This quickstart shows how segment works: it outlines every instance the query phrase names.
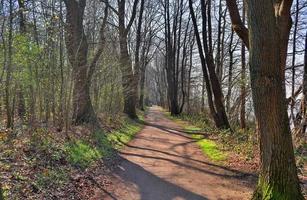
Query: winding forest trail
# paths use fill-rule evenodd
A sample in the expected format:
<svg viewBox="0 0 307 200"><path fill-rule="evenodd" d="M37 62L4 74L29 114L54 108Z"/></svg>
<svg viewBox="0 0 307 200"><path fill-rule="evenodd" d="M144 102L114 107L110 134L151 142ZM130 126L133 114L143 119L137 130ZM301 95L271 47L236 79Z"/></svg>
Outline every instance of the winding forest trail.
<svg viewBox="0 0 307 200"><path fill-rule="evenodd" d="M104 194L103 199L136 200L204 200L208 199L213 200L234 200L247 199L251 196L253 183L241 173L212 163L205 157L195 142L186 134L180 130L180 126L174 122L166 118L159 107L151 107L145 120L147 124L142 131L121 151L122 160L118 168L114 173L112 188L108 188L108 194Z"/></svg>

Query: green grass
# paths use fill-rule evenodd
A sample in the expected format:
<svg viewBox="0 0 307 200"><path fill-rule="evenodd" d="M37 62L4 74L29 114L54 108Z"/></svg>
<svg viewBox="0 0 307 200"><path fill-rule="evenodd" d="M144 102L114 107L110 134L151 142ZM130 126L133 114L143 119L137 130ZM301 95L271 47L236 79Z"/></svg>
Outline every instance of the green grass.
<svg viewBox="0 0 307 200"><path fill-rule="evenodd" d="M123 147L124 145L125 144L132 140L135 134L137 133L142 129L143 125L140 123L131 120L127 120L124 125L121 129L114 131L107 135L108 141L111 142L112 146L116 149L119 149Z"/></svg>
<svg viewBox="0 0 307 200"><path fill-rule="evenodd" d="M193 139L197 140L197 143L201 149L204 154L210 159L214 161L223 161L227 159L227 155L225 152L221 151L218 144L213 141L208 139L204 139L204 136L199 134L193 134L191 135ZM202 129L196 126L193 126L189 125L184 127L185 131L192 133L196 133L202 130Z"/></svg>
<svg viewBox="0 0 307 200"><path fill-rule="evenodd" d="M86 168L87 167L95 161L103 157L100 151L96 148L82 140L78 140L74 142L69 144L68 144L66 149L68 154L68 161L75 166L82 168Z"/></svg>
<svg viewBox="0 0 307 200"><path fill-rule="evenodd" d="M184 130L185 128L185 131L192 133L197 132L203 130L200 128L195 126L189 125L191 126L185 126Z"/></svg>
<svg viewBox="0 0 307 200"><path fill-rule="evenodd" d="M89 167L93 163L98 160L104 158L110 158L114 155L115 151L123 147L127 143L133 139L134 135L142 129L143 125L142 120L134 121L127 118L123 120L121 128L112 132L107 134L101 131L94 132L92 140L95 141L90 143L82 140L77 140L73 142L66 145L66 151L68 155L68 161L75 166L79 167L83 169ZM145 118L141 115L142 119Z"/></svg>
<svg viewBox="0 0 307 200"><path fill-rule="evenodd" d="M216 161L222 161L226 160L227 156L227 154L220 150L219 150L218 146L214 141L206 139L202 139L198 141L197 142L198 146L199 145L205 155L206 154L211 160Z"/></svg>

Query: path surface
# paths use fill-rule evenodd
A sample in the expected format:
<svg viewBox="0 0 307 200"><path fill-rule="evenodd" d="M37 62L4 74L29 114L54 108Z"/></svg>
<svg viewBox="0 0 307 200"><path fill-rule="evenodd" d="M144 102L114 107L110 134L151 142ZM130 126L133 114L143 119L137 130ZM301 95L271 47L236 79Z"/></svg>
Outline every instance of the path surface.
<svg viewBox="0 0 307 200"><path fill-rule="evenodd" d="M179 131L181 127L174 122L166 118L158 107L152 107L149 112L146 118L147 125L144 128L121 152L123 159L114 175L113 188L109 191L111 195L103 199L136 200L204 200L208 199L213 200L232 200L249 199L252 192L251 184L245 176L238 172L212 163L203 155L201 151L192 139L187 135Z"/></svg>

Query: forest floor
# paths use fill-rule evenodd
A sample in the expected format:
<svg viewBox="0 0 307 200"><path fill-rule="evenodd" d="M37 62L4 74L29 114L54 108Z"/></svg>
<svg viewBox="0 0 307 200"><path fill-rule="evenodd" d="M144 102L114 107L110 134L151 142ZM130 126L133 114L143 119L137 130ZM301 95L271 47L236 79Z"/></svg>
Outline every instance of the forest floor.
<svg viewBox="0 0 307 200"><path fill-rule="evenodd" d="M256 176L252 173L240 171L226 166L220 161L214 162L204 154L194 138L184 130L183 126L166 117L165 113L158 107L151 107L145 119L145 126L142 131L137 134L134 139L123 148L120 152L121 159L116 170L111 174L110 182L104 191L96 189L94 199L142 200L202 200L209 199L232 200L249 199L252 193L256 180Z"/></svg>

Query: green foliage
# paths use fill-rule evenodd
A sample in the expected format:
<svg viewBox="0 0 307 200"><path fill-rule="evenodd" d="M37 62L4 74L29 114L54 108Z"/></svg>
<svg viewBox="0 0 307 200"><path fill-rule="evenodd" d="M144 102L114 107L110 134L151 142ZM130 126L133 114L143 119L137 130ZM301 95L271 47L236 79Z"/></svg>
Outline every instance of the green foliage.
<svg viewBox="0 0 307 200"><path fill-rule="evenodd" d="M27 36L23 34L17 34L13 39L13 43L14 57L13 62L14 60L15 64L26 66L30 65L28 64L33 64L38 61L40 60L40 54L42 53L42 49L35 43L31 41L31 39Z"/></svg>
<svg viewBox="0 0 307 200"><path fill-rule="evenodd" d="M17 73L12 74L17 78L15 79L21 80L23 81L23 85L27 85L31 84L32 81L34 81L31 72L30 68L35 65L40 67L42 60L42 48L39 47L36 43L32 42L30 38L26 35L16 34L13 39L13 52L14 56L12 57L13 59L13 64L18 67L17 68Z"/></svg>
<svg viewBox="0 0 307 200"><path fill-rule="evenodd" d="M112 132L107 136L109 141L111 142L115 149L119 149L125 144L132 140L133 136L142 129L142 124L139 123L135 121L128 119L123 123L123 127L120 129Z"/></svg>
<svg viewBox="0 0 307 200"><path fill-rule="evenodd" d="M4 186L3 184L1 188L0 186L0 200L4 200L9 199L9 189L10 189L8 185L6 183Z"/></svg>
<svg viewBox="0 0 307 200"><path fill-rule="evenodd" d="M108 158L112 156L115 152L111 142L109 141L107 136L103 132L99 131L98 131L93 134L93 135L96 147L99 152L100 156L104 158Z"/></svg>
<svg viewBox="0 0 307 200"><path fill-rule="evenodd" d="M166 112L167 117L178 122L182 121L181 120L189 122L194 126L197 127L203 131L214 133L216 133L220 131L211 124L215 124L207 117L199 114L189 114L183 113L177 116L171 116L169 112Z"/></svg>
<svg viewBox="0 0 307 200"><path fill-rule="evenodd" d="M97 131L93 133L93 144L91 144L81 140L76 141L67 145L66 150L68 154L68 160L74 165L83 169L89 166L94 162L100 159L105 158L109 158L113 156L116 149L120 149L125 144L132 140L133 136L142 129L142 124L138 122L129 119L125 119L122 124L121 128L110 133L106 134L101 131Z"/></svg>
<svg viewBox="0 0 307 200"><path fill-rule="evenodd" d="M80 140L78 140L74 142L67 145L66 149L68 154L68 161L74 165L83 169L87 167L95 161L101 158L102 156L100 152L94 147L84 141Z"/></svg>
<svg viewBox="0 0 307 200"><path fill-rule="evenodd" d="M167 113L168 118L172 119L179 123L182 123L185 127L186 131L192 134L199 132L197 131L205 132L217 138L218 142L223 148L228 150L233 151L242 156L247 160L252 160L254 157L254 146L256 142L254 129L243 130L237 127L233 126L233 131L227 130L219 130L212 126L213 123L206 116L198 114L191 114L193 115L186 114L182 114L178 116L171 116ZM187 126L186 123L181 122L188 121L191 125ZM199 137L195 139L200 139Z"/></svg>

